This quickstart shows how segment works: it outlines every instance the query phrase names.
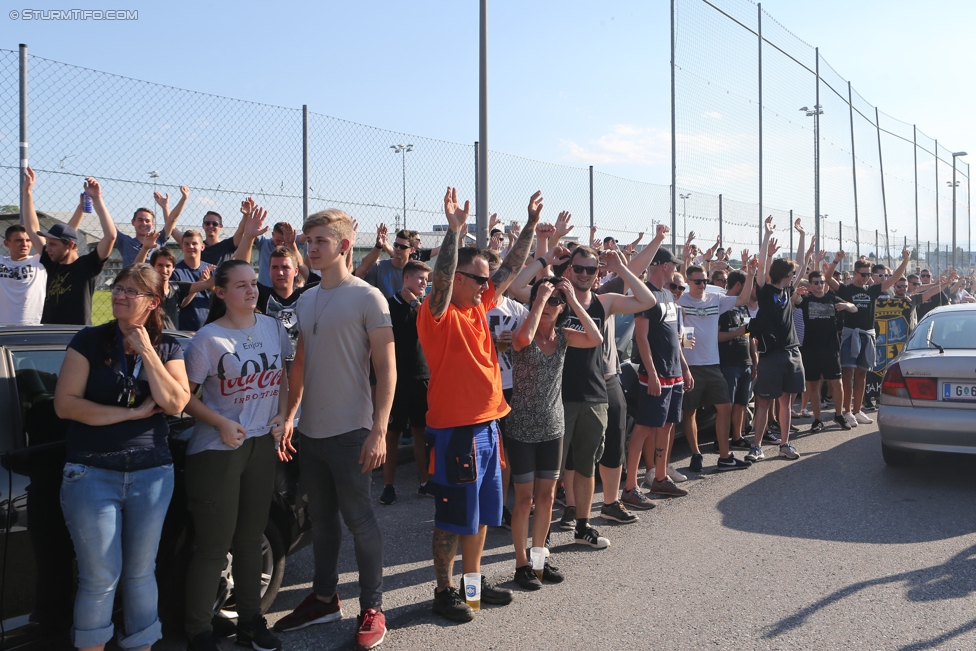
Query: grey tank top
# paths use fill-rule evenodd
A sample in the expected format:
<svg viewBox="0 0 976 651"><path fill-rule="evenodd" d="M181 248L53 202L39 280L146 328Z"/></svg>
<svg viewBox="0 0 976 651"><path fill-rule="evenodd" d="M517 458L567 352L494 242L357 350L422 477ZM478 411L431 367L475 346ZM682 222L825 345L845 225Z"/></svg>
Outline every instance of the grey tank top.
<svg viewBox="0 0 976 651"><path fill-rule="evenodd" d="M556 330L557 346L553 355L545 355L534 340L529 346L513 353L513 378L512 409L507 421L507 435L515 441L534 443L557 439L564 435L564 413L562 401L562 377L567 344L567 340L562 328Z"/></svg>

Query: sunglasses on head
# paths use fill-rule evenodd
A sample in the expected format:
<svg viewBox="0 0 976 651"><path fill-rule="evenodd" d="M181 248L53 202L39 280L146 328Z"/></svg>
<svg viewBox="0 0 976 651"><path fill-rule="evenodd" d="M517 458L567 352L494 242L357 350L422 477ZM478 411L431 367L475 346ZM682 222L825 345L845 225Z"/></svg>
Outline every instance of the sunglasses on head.
<svg viewBox="0 0 976 651"><path fill-rule="evenodd" d="M691 279L688 281L694 283L697 285L706 285L708 280L704 279Z"/></svg>
<svg viewBox="0 0 976 651"><path fill-rule="evenodd" d="M205 226L220 226L220 223L216 221L204 221L203 224Z"/></svg>
<svg viewBox="0 0 976 651"><path fill-rule="evenodd" d="M564 304L567 302L563 298L556 296L550 296L547 300L547 305L554 306L559 306Z"/></svg>
<svg viewBox="0 0 976 651"><path fill-rule="evenodd" d="M411 248L409 245L405 245L397 242L394 242L393 246L397 249L403 250L407 250Z"/></svg>
<svg viewBox="0 0 976 651"><path fill-rule="evenodd" d="M574 264L572 267L573 271L577 274L587 274L592 275L596 274L598 270L598 266L587 266Z"/></svg>
<svg viewBox="0 0 976 651"><path fill-rule="evenodd" d="M490 279L490 277L473 274L466 272L460 271L456 271L456 273L467 277L475 281L480 285L487 285Z"/></svg>

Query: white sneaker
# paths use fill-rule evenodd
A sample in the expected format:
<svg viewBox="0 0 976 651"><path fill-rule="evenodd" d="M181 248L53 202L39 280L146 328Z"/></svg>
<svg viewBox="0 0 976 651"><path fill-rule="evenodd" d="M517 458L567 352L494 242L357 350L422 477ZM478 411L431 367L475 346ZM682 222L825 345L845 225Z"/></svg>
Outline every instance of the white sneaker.
<svg viewBox="0 0 976 651"><path fill-rule="evenodd" d="M680 472L675 469L672 464L667 467L667 474L675 483L679 483L687 481L687 476Z"/></svg>
<svg viewBox="0 0 976 651"><path fill-rule="evenodd" d="M854 415L856 422L862 424L870 424L874 422L871 418L866 415L863 411L860 411Z"/></svg>
<svg viewBox="0 0 976 651"><path fill-rule="evenodd" d="M852 413L848 412L844 412L843 417L851 427L858 427L858 421Z"/></svg>

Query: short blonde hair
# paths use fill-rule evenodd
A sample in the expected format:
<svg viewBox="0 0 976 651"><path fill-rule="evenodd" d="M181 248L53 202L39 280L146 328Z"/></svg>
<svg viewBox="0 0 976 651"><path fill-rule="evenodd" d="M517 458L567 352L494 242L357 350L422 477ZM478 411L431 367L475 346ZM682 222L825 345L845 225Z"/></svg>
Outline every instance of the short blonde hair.
<svg viewBox="0 0 976 651"><path fill-rule="evenodd" d="M323 226L327 227L332 235L338 240L348 239L352 239L353 235L352 220L351 216L339 209L331 208L310 215L303 224L302 231L307 236L312 229Z"/></svg>
<svg viewBox="0 0 976 651"><path fill-rule="evenodd" d="M182 244L182 239L190 237L194 237L198 238L202 242L206 241L202 234L198 231L193 229L188 229L183 232L181 242Z"/></svg>

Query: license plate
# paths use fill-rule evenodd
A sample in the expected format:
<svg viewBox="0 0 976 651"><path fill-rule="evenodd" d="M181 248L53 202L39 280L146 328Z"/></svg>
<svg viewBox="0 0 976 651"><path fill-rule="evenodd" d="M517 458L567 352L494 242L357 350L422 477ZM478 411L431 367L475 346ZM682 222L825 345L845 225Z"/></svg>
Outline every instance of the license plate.
<svg viewBox="0 0 976 651"><path fill-rule="evenodd" d="M943 383L943 401L976 401L976 383Z"/></svg>

